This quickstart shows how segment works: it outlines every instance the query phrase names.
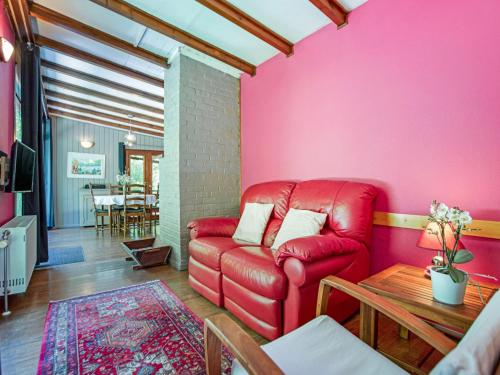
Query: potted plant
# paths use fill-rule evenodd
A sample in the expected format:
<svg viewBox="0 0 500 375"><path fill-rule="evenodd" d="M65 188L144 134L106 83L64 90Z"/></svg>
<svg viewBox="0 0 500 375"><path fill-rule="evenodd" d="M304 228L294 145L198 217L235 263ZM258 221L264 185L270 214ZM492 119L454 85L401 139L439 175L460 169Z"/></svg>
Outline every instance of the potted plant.
<svg viewBox="0 0 500 375"><path fill-rule="evenodd" d="M456 264L461 264L469 262L473 259L473 255L468 249L459 249L460 240L463 230L465 230L467 225L471 223L472 219L468 212L457 207L449 208L446 204L433 201L431 205L429 220L434 223L436 230L428 229L432 231L431 233L437 236L439 241L442 246L443 259L442 263L431 268L432 289L434 298L441 302L454 305L462 304L464 299L465 291L468 280L468 274L460 269L456 268ZM447 238L447 234L452 236L451 240Z"/></svg>

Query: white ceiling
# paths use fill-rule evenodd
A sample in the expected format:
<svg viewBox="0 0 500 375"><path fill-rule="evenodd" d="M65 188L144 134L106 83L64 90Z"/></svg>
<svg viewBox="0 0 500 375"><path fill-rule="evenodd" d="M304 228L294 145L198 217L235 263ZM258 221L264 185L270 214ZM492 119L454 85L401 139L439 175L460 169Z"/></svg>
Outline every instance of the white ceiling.
<svg viewBox="0 0 500 375"><path fill-rule="evenodd" d="M208 42L257 66L276 55L279 51L193 0L126 0L131 4ZM35 0L35 2L156 54L167 57L173 54L182 44L119 15L87 0ZM293 43L298 42L331 22L328 18L307 0L228 0L234 5ZM33 20L33 28L42 35L157 78L163 78L164 68L59 27L42 21ZM163 89L140 81L44 48L41 54L44 59L149 92L158 95L163 95ZM139 103L161 108L162 104L74 78L43 68L44 73L48 76L112 95L126 97ZM366 0L339 0L343 7L350 11L363 4ZM63 92L83 98L88 96L55 87L50 87L55 91ZM159 116L144 110L136 110L152 116ZM122 108L127 107L114 103L106 103ZM227 71L236 71L230 67Z"/></svg>

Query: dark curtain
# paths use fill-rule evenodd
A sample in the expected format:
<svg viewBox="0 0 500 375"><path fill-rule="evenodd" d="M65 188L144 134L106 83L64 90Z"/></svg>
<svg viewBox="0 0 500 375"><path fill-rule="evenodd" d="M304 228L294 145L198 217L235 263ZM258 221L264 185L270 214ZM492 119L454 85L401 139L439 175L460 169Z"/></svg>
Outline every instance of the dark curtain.
<svg viewBox="0 0 500 375"><path fill-rule="evenodd" d="M53 196L53 190L52 185L53 181L52 176L52 131L51 120L45 117L44 122L44 138L43 142L44 148L44 165L45 191L46 213L46 220L48 228L54 228L54 219Z"/></svg>
<svg viewBox="0 0 500 375"><path fill-rule="evenodd" d="M23 215L36 215L38 224L37 259L37 263L48 261L48 244L44 168L44 143L45 125L42 100L40 72L40 56L38 47L28 48L25 44L22 49L21 72L21 93L22 97L21 104L22 123L23 125L22 136L23 142L36 151L36 161L33 188L33 192L23 194Z"/></svg>
<svg viewBox="0 0 500 375"><path fill-rule="evenodd" d="M118 163L120 175L125 173L125 145L123 142L119 142L118 145Z"/></svg>

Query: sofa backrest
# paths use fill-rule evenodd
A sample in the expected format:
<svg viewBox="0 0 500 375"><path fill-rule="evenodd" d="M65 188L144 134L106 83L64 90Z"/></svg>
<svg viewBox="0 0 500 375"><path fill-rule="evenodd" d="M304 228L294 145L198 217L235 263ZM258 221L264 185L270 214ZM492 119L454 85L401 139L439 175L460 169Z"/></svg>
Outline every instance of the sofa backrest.
<svg viewBox="0 0 500 375"><path fill-rule="evenodd" d="M287 181L276 181L257 184L249 187L244 193L241 199L240 212L241 214L246 203L273 203L275 206L263 238L263 245L270 247L274 241L276 235L289 208L304 209L328 214L323 233L333 232L339 236L352 238L368 245L370 241L373 217L373 205L377 192L376 188L369 184L338 180L312 180L303 182Z"/></svg>
<svg viewBox="0 0 500 375"><path fill-rule="evenodd" d="M269 247L271 246L285 216L288 210L290 196L296 184L296 181L272 181L249 186L242 196L240 207L240 214L242 213L245 205L245 203L271 203L275 205L265 233L263 237L263 244Z"/></svg>
<svg viewBox="0 0 500 375"><path fill-rule="evenodd" d="M338 180L311 180L297 183L290 197L289 204L289 208L302 209L318 212L327 213L328 216L322 233L332 231L337 235L343 237L348 237L369 245L371 236L373 217L373 205L377 192L376 188L369 184Z"/></svg>

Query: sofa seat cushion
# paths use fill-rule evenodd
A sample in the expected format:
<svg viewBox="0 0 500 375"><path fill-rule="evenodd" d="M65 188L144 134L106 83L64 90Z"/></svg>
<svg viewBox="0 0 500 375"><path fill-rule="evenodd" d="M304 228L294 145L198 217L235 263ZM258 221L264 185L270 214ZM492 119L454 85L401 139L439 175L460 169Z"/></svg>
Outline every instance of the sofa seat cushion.
<svg viewBox="0 0 500 375"><path fill-rule="evenodd" d="M268 298L277 300L281 300L286 297L287 287L287 278L281 267L276 267L271 249L263 246L246 246L229 250L223 255L221 263L221 269L224 276L255 293Z"/></svg>
<svg viewBox="0 0 500 375"><path fill-rule="evenodd" d="M327 316L320 316L297 329L261 347L285 374L293 375L314 373L320 375L350 374L399 375L407 373L381 354L373 349L331 318ZM248 374L238 361L234 359L232 367L232 375L243 375Z"/></svg>
<svg viewBox="0 0 500 375"><path fill-rule="evenodd" d="M242 246L253 246L243 241L242 241L227 237L202 237L191 240L189 244L189 251L190 255L199 262L215 270L220 271L221 260L222 254L229 250Z"/></svg>

